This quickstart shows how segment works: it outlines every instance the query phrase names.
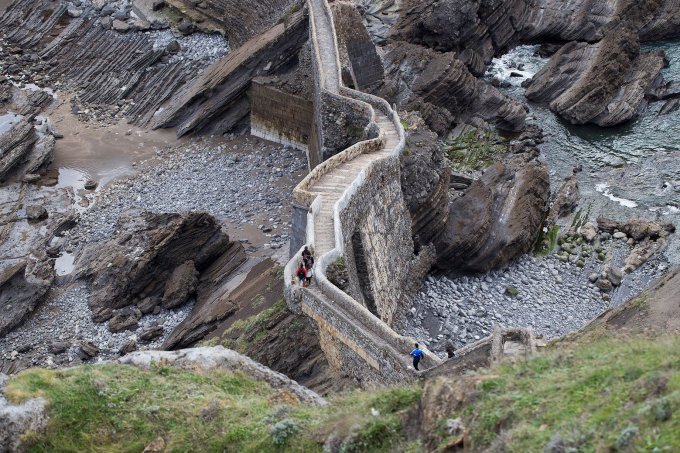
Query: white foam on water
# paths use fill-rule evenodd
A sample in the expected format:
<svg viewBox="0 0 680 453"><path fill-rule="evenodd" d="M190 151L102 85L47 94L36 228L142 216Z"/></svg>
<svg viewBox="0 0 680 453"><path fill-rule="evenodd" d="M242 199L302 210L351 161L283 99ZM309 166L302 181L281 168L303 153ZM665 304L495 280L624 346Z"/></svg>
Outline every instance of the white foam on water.
<svg viewBox="0 0 680 453"><path fill-rule="evenodd" d="M613 201L618 203L622 206L630 208L634 208L639 205L634 201L618 197L615 196L609 189L609 184L605 183L600 183L595 186L595 190L608 198Z"/></svg>
<svg viewBox="0 0 680 453"><path fill-rule="evenodd" d="M514 48L514 49L498 58L494 58L484 78L490 79L495 78L503 82L507 82L514 86L519 87L522 82L532 77L547 63L548 59L540 57L536 53L539 47L538 45L522 45ZM520 76L510 76L514 73ZM517 68L521 65L522 69Z"/></svg>

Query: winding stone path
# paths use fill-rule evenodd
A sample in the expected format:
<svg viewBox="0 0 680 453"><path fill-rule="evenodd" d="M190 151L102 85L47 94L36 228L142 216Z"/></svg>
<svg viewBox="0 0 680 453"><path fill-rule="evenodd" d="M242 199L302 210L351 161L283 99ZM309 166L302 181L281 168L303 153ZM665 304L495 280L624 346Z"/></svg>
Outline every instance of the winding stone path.
<svg viewBox="0 0 680 453"><path fill-rule="evenodd" d="M349 160L323 168L318 167L311 172L319 176L315 183L302 189L304 182L297 186L315 200L311 209L313 216L313 233L308 241L315 247L317 283L309 288L291 286L292 274L300 257L299 252L286 266L286 295L292 307L298 307L319 325L326 356L346 373L373 384L402 381L416 376L417 372L410 367L408 353L413 340L399 335L362 305L330 283L325 276L326 267L343 254L343 240L335 236L342 226L336 223L336 209L354 193L352 188L363 183L362 173L367 172L376 162L396 158L403 147L403 133L397 116L383 100L345 89L341 85L338 51L331 11L326 0L308 0L310 14L312 47L317 59L317 75L321 89L352 102L361 99L374 113L373 121L380 131L380 148L359 154ZM439 359L431 353L425 363L431 366L439 363ZM333 347L327 342L329 336L337 344Z"/></svg>

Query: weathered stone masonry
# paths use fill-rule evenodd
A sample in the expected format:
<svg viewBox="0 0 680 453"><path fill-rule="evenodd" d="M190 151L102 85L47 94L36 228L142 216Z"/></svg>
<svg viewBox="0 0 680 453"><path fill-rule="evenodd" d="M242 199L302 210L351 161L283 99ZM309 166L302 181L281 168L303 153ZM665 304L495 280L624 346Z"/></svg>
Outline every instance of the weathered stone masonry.
<svg viewBox="0 0 680 453"><path fill-rule="evenodd" d="M316 248L316 284L307 289L292 284L294 271L300 259L300 249L285 267L285 292L289 306L295 311L306 314L319 328L322 347L330 363L340 373L354 377L362 384L394 383L414 377L417 373L409 367L409 353L414 340L399 335L389 327L397 308L417 281L429 268L434 257L432 249L425 246L416 257L412 239L411 222L401 189L400 156L404 148L405 134L397 115L383 99L343 87L340 81L340 59L332 14L326 0L308 0L315 83L315 128L320 164L314 168L313 146L309 146L310 173L294 190L293 248L303 242ZM350 281L347 294L326 279L326 268L340 258L345 259ZM438 365L439 360L429 353L424 366Z"/></svg>

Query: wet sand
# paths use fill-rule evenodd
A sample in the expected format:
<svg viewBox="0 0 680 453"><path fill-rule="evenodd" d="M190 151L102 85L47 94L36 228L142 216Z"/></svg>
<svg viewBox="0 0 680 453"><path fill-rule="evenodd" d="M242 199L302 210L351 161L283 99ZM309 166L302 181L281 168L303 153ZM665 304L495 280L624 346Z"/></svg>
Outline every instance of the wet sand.
<svg viewBox="0 0 680 453"><path fill-rule="evenodd" d="M135 167L138 162L154 157L156 148L181 144L182 140L176 138L174 131L166 130L148 131L122 122L115 125L105 126L83 123L71 112L67 100L63 100L56 109L47 113L55 130L64 136L55 144L55 155L50 176L59 177L59 186L68 186L77 187L79 180L91 179L97 181L100 186L105 186L116 178L132 175L137 172Z"/></svg>

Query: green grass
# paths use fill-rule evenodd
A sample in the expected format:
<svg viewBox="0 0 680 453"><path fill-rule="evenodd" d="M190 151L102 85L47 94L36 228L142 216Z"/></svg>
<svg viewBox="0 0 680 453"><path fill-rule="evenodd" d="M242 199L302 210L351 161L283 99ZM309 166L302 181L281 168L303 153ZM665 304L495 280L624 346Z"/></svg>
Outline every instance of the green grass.
<svg viewBox="0 0 680 453"><path fill-rule="evenodd" d="M398 412L412 405L421 396L418 388L400 388L351 393L335 398L330 407L313 407L298 405L291 399L276 398L277 392L264 383L254 381L241 374L228 372L195 373L158 366L155 370L145 371L129 366L104 365L83 367L61 371L37 370L27 371L12 379L7 389L8 398L15 404L35 395L45 397L49 403L50 422L46 434L32 436L31 452L140 452L153 440L161 436L167 441L167 452L202 451L231 452L322 451L327 433L341 433L344 437L345 451L382 451L386 447L404 443L402 420ZM378 416L371 415L371 407L381 412Z"/></svg>
<svg viewBox="0 0 680 453"><path fill-rule="evenodd" d="M474 450L484 450L497 441L502 433L506 451L542 452L548 443L559 436L569 451L580 452L621 451L680 451L680 337L669 337L658 339L621 339L603 338L581 340L582 348L560 342L561 347L523 364L502 366L492 371L492 378L480 385L478 398L461 414L450 414L450 419L462 415L470 431L470 437Z"/></svg>
<svg viewBox="0 0 680 453"><path fill-rule="evenodd" d="M329 407L308 407L242 374L226 371L203 374L177 370L160 365L149 371L118 365L87 366L65 370L30 370L12 378L5 393L13 404L30 397L39 396L47 398L50 420L47 433L31 436L32 452L138 452L160 435L167 441L167 452L203 451L236 452L322 451L329 438L339 452L425 452L425 442L444 445L459 435L445 433L446 419L462 418L471 451L543 452L548 444L560 438L567 452L680 452L680 337L638 338L618 338L589 334L574 342L560 341L536 358L514 364L505 364L464 377L453 376L443 387L475 389L466 395L467 403L461 405L451 398L451 412L440 401L421 401L422 393L419 384L352 392L331 398ZM437 406L434 424L421 430L415 407ZM419 428L422 439L406 438L406 425Z"/></svg>

